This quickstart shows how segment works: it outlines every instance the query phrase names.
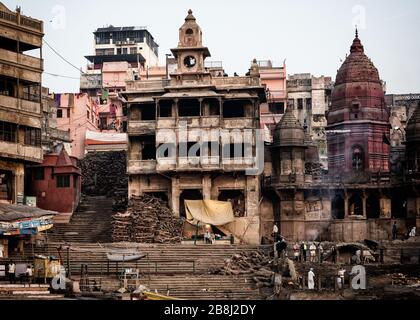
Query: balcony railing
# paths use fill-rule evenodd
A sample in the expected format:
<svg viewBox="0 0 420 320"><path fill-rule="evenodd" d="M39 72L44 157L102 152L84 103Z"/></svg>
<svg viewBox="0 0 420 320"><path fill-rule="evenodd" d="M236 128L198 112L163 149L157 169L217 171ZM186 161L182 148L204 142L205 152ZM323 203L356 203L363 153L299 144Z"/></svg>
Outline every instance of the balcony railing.
<svg viewBox="0 0 420 320"><path fill-rule="evenodd" d="M2 106L9 109L21 110L26 112L33 113L39 115L41 111L41 105L39 102L29 101L31 100L17 99L18 98L2 95L0 95L0 106Z"/></svg>
<svg viewBox="0 0 420 320"><path fill-rule="evenodd" d="M242 77L217 77L212 79L212 84L216 85L217 86L259 86L261 85L260 78Z"/></svg>
<svg viewBox="0 0 420 320"><path fill-rule="evenodd" d="M126 83L127 91L131 91L161 89L169 85L170 81L171 80L162 79L164 80L132 80L126 81Z"/></svg>
<svg viewBox="0 0 420 320"><path fill-rule="evenodd" d="M12 63L18 64L24 66L38 69L41 71L43 68L43 60L38 58L22 54L16 53L18 52L9 51L4 49L0 49L0 55L1 59L5 60Z"/></svg>
<svg viewBox="0 0 420 320"><path fill-rule="evenodd" d="M43 32L43 25L42 21L33 19L30 18L19 14L19 13L8 12L4 11L0 11L0 19L23 27L33 29L38 31Z"/></svg>

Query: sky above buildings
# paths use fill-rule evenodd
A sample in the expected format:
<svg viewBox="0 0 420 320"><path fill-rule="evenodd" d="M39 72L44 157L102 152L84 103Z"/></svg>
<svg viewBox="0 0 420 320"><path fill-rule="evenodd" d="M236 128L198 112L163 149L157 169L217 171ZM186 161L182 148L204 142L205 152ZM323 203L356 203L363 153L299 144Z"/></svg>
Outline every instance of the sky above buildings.
<svg viewBox="0 0 420 320"><path fill-rule="evenodd" d="M420 28L420 0L389 1L385 0L234 0L138 0L74 0L70 1L44 0L40 1L26 0L2 0L4 4L13 10L20 5L23 14L44 20L45 40L59 53L77 68L86 68L87 61L83 56L93 54L93 31L99 27L110 25L117 26L146 26L159 45L159 56L161 64L165 64L165 53L170 53L170 48L177 47L179 30L190 7L203 31L203 43L208 46L212 56L208 60L223 61L223 66L229 75L246 73L254 56L259 60L272 60L281 65L286 58L287 73L311 73L317 76L323 75L335 78L337 71L349 50L354 36L354 26L358 25L359 35L365 47L365 51L379 70L381 78L387 81L387 93L409 93L420 92L420 39L418 35ZM43 74L43 86L49 87L52 92L78 92L80 72L65 62L44 44L43 53L45 72L58 75Z"/></svg>

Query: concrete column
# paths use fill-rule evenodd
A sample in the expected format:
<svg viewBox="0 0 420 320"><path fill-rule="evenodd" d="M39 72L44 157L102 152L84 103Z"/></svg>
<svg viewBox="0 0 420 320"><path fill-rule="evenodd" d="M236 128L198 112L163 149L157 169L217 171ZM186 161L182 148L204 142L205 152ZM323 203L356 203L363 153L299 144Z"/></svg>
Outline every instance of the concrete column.
<svg viewBox="0 0 420 320"><path fill-rule="evenodd" d="M176 177L172 177L171 183L172 181L171 194L171 207L176 216L180 217L179 204L180 191L179 186L179 178Z"/></svg>
<svg viewBox="0 0 420 320"><path fill-rule="evenodd" d="M362 195L362 208L363 216L366 220L367 216L367 212L366 207L367 196L365 190Z"/></svg>
<svg viewBox="0 0 420 320"><path fill-rule="evenodd" d="M203 199L206 200L211 200L211 188L212 184L211 177L209 174L205 174L202 178L203 194Z"/></svg>
<svg viewBox="0 0 420 320"><path fill-rule="evenodd" d="M349 200L348 195L346 190L344 193L344 217L345 219L349 217L349 204L348 202Z"/></svg>

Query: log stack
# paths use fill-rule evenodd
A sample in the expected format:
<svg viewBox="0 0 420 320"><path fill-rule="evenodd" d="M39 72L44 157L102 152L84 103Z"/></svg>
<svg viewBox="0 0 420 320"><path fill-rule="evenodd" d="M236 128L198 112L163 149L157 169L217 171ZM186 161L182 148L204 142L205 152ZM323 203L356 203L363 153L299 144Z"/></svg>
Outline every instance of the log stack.
<svg viewBox="0 0 420 320"><path fill-rule="evenodd" d="M180 243L182 239L183 220L175 216L173 212L168 206L166 202L158 198L146 194L141 196L133 196L129 202L127 211L124 213L116 213L112 219L112 238L114 242L160 243Z"/></svg>
<svg viewBox="0 0 420 320"><path fill-rule="evenodd" d="M217 272L226 275L239 275L244 274L251 275L258 287L270 287L274 284L272 282L274 273L272 270L273 264L273 260L268 255L263 252L259 251L251 251L249 252L243 252L238 254L234 254L230 259L226 259L223 268Z"/></svg>

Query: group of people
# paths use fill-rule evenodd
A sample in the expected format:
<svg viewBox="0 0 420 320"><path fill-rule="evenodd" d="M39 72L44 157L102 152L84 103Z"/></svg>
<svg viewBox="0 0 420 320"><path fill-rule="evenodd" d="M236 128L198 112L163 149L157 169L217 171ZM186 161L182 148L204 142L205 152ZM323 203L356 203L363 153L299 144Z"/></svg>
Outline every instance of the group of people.
<svg viewBox="0 0 420 320"><path fill-rule="evenodd" d="M398 236L398 228L397 223L398 222L394 221L391 232L392 232L392 240L397 240ZM416 237L416 227L414 226L410 231L408 234L408 238Z"/></svg>
<svg viewBox="0 0 420 320"><path fill-rule="evenodd" d="M340 290L344 288L345 279L345 275L346 271L342 266L338 271L336 279L337 284L337 288ZM314 290L315 288L315 278L316 276L313 268L310 268L310 269L307 276L307 285L309 290Z"/></svg>
<svg viewBox="0 0 420 320"><path fill-rule="evenodd" d="M313 262L317 262L322 263L323 261L324 250L321 243L318 244L318 245L313 242L306 242L302 241L300 244L297 242L293 245L293 249L294 259L295 261L306 262L306 261Z"/></svg>
<svg viewBox="0 0 420 320"><path fill-rule="evenodd" d="M17 268L16 270L16 265L12 259L8 264L8 268L7 272L10 284L12 284L16 283L16 274ZM28 283L32 283L33 279L33 269L32 265L28 264L27 263L25 273L19 273L18 275L21 281L21 283L24 278L26 279Z"/></svg>

